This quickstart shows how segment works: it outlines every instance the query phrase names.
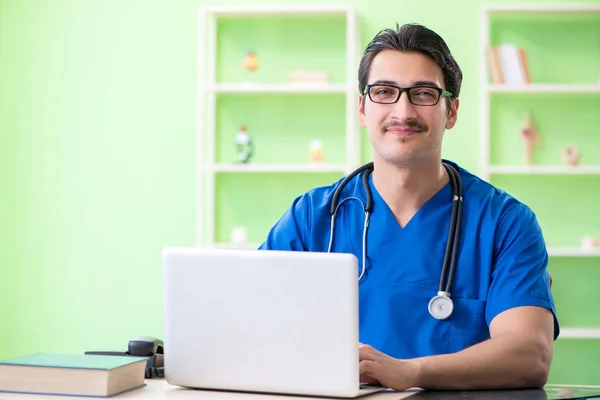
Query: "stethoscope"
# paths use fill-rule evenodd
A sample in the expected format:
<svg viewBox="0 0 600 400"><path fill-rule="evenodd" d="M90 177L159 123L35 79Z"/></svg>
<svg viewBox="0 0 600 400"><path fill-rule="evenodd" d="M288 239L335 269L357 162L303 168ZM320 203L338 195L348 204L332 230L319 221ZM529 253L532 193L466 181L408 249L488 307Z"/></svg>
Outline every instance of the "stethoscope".
<svg viewBox="0 0 600 400"><path fill-rule="evenodd" d="M463 197L461 180L457 168L442 160L443 165L448 173L452 191L452 208L451 219L438 292L430 301L428 305L429 313L438 320L444 320L451 316L454 308L450 293L455 273L461 222ZM360 282L364 276L366 269L366 245L367 229L369 225L369 219L373 206L373 198L368 181L370 174L374 171L373 161L360 167L351 173L342 181L333 194L330 207L331 223L329 243L327 252L331 252L333 241L336 213L341 204L349 200L358 200L364 208L365 217L362 240L362 266L358 281ZM340 202L339 198L344 187L357 175L364 171L362 181L366 194L366 204L360 199L356 197L347 197ZM446 282L447 273L448 277Z"/></svg>

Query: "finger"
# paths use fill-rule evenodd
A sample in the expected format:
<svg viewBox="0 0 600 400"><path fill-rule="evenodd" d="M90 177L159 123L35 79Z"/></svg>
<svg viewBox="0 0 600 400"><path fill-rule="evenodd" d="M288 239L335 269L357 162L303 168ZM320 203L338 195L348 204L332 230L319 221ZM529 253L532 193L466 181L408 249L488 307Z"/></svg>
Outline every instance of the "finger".
<svg viewBox="0 0 600 400"><path fill-rule="evenodd" d="M360 361L359 366L359 381L362 383L366 383L375 385L379 383L377 376L374 372L375 366L376 368L376 363L372 361Z"/></svg>
<svg viewBox="0 0 600 400"><path fill-rule="evenodd" d="M360 360L359 363L359 374L365 374L375 379L380 378L382 373L384 372L382 364L376 360Z"/></svg>
<svg viewBox="0 0 600 400"><path fill-rule="evenodd" d="M372 361L375 359L375 358L372 353L367 352L359 351L359 361L367 360Z"/></svg>
<svg viewBox="0 0 600 400"><path fill-rule="evenodd" d="M359 379L359 383L362 384L376 385L380 385L379 381L367 375L361 375Z"/></svg>
<svg viewBox="0 0 600 400"><path fill-rule="evenodd" d="M380 355L381 353L370 346L362 346L364 347L359 347L359 360L367 359L369 360L373 360L377 359Z"/></svg>
<svg viewBox="0 0 600 400"><path fill-rule="evenodd" d="M362 376L364 374L371 375L372 375L373 366L374 362L370 360L361 360L359 363L359 372Z"/></svg>

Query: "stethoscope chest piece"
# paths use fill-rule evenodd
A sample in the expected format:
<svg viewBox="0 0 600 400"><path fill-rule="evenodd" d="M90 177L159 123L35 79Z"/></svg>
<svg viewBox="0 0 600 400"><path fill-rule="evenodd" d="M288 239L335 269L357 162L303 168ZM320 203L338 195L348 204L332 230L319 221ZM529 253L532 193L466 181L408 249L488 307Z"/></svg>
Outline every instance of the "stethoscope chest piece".
<svg viewBox="0 0 600 400"><path fill-rule="evenodd" d="M430 314L435 318L439 320L444 320L451 316L453 311L453 302L448 293L440 291L438 294L431 299L428 305L428 309Z"/></svg>

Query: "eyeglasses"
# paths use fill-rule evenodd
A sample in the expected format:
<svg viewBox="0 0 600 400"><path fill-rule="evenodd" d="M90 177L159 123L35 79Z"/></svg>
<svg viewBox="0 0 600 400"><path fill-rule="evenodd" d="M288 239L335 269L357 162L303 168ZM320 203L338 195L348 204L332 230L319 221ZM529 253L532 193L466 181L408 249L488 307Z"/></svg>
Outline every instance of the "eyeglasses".
<svg viewBox="0 0 600 400"><path fill-rule="evenodd" d="M454 96L450 92L435 86L418 86L403 88L394 85L384 84L367 84L363 94L368 94L368 96L372 102L382 104L393 104L397 102L403 92L406 92L409 102L414 105L423 106L433 106L438 103L442 95L449 97Z"/></svg>

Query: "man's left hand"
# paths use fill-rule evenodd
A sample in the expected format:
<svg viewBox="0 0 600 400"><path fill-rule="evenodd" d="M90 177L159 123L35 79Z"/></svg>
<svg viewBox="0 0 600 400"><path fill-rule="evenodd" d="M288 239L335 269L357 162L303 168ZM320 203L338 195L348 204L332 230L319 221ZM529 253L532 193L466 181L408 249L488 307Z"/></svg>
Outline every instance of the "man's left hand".
<svg viewBox="0 0 600 400"><path fill-rule="evenodd" d="M384 386L398 391L402 391L416 386L417 375L416 360L406 360L396 359L381 352L368 345L359 344L360 376L360 382Z"/></svg>

